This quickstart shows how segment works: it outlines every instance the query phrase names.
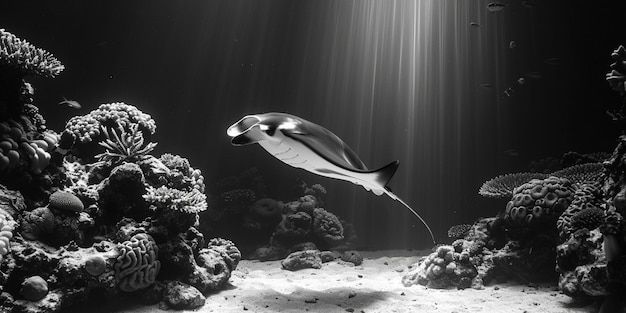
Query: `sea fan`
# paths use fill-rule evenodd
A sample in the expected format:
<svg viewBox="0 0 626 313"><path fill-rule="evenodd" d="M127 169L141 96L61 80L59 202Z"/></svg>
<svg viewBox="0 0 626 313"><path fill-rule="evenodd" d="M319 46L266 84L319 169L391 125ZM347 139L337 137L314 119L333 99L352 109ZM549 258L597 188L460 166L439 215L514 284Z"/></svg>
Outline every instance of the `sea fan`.
<svg viewBox="0 0 626 313"><path fill-rule="evenodd" d="M504 198L511 197L515 188L533 179L543 179L548 177L549 175L541 173L515 173L511 174L507 174L498 176L484 183L479 190L479 194L486 197L497 198Z"/></svg>
<svg viewBox="0 0 626 313"><path fill-rule="evenodd" d="M118 127L110 129L102 127L102 132L106 138L98 144L107 150L103 153L99 154L95 156L98 165L105 165L112 166L126 162L137 162L147 159L157 143L145 143L142 133L139 129L139 124L132 124L129 126L130 130L128 133L119 123Z"/></svg>

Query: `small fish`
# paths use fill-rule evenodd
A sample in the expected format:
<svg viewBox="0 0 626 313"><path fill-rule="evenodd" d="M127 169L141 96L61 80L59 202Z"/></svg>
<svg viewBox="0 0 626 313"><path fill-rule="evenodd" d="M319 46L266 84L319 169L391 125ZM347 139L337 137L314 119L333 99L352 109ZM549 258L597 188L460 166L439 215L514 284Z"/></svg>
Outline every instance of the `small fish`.
<svg viewBox="0 0 626 313"><path fill-rule="evenodd" d="M471 22L470 25L476 27L480 27L480 25L479 24L475 22Z"/></svg>
<svg viewBox="0 0 626 313"><path fill-rule="evenodd" d="M486 84L482 84L481 87L486 88L488 89L492 87L492 85L488 83L484 83Z"/></svg>
<svg viewBox="0 0 626 313"><path fill-rule="evenodd" d="M398 168L399 162L395 161L375 170L369 170L356 154L336 135L321 126L296 116L283 113L265 113L245 116L227 129L227 135L232 137L231 143L236 146L240 146L257 143L271 155L287 165L305 170L311 173L358 184L377 195L385 194L394 200L398 201L413 213L424 225L430 234L432 241L436 244L433 233L428 225L417 212L392 192L387 185Z"/></svg>
<svg viewBox="0 0 626 313"><path fill-rule="evenodd" d="M554 57L556 58L550 58L543 61L548 64L554 66L559 65L561 64L561 60L562 59Z"/></svg>
<svg viewBox="0 0 626 313"><path fill-rule="evenodd" d="M492 2L488 4L487 5L487 9L491 12L497 12L503 10L505 6L503 3L499 2Z"/></svg>
<svg viewBox="0 0 626 313"><path fill-rule="evenodd" d="M78 102L74 100L69 100L64 97L63 96L63 101L59 102L58 105L65 105L70 108L79 109L83 108L82 107L79 102Z"/></svg>
<svg viewBox="0 0 626 313"><path fill-rule="evenodd" d="M539 72L528 72L530 73L526 73L525 76L529 78L536 79L542 78L542 74Z"/></svg>
<svg viewBox="0 0 626 313"><path fill-rule="evenodd" d="M524 0L521 4L525 7L529 9L533 9L534 7L534 3L533 5L532 1Z"/></svg>
<svg viewBox="0 0 626 313"><path fill-rule="evenodd" d="M517 81L517 82L519 85L523 85L525 83L525 79L522 77L520 77Z"/></svg>
<svg viewBox="0 0 626 313"><path fill-rule="evenodd" d="M504 91L504 95L508 97L510 97L514 94L515 90L513 88L509 87L508 89Z"/></svg>
<svg viewBox="0 0 626 313"><path fill-rule="evenodd" d="M516 42L514 41L510 41L509 46L510 49L512 49L516 48Z"/></svg>

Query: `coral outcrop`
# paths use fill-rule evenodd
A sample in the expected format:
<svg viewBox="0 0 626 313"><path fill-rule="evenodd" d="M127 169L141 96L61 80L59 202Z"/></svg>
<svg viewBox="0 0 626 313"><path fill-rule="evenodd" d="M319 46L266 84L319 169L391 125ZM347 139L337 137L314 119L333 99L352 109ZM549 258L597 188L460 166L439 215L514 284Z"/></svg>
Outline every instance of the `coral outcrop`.
<svg viewBox="0 0 626 313"><path fill-rule="evenodd" d="M0 312L60 312L78 302L94 297L108 299L140 299L153 303L162 299L165 307L180 308L196 308L204 304L205 296L225 285L241 258L239 250L231 241L216 238L207 242L198 230L198 213L208 208L204 178L200 170L191 167L187 159L174 154L152 155L155 144L149 140L156 130L156 123L151 117L134 106L121 102L103 104L88 114L71 118L60 135L49 129L34 102L34 88L25 80L34 75L53 77L63 71L63 65L49 53L0 29L0 152L0 304ZM160 270L164 265L169 269L166 273Z"/></svg>

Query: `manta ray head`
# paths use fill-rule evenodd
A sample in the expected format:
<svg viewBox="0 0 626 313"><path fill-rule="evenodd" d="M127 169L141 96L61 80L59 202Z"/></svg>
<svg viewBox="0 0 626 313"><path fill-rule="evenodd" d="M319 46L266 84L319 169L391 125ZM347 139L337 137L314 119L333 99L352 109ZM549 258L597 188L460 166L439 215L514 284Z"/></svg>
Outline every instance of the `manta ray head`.
<svg viewBox="0 0 626 313"><path fill-rule="evenodd" d="M275 113L267 113L265 114L247 115L232 125L227 130L227 135L232 137L231 143L236 146L240 146L255 143L262 141L270 141L278 143L282 140L282 136L277 136L278 130L294 130L300 122L287 114Z"/></svg>

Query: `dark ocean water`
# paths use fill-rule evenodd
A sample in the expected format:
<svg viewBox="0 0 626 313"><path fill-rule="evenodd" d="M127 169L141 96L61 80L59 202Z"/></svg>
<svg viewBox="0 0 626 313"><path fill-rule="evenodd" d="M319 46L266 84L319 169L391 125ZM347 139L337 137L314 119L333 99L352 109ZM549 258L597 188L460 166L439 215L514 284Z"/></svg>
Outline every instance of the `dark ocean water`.
<svg viewBox="0 0 626 313"><path fill-rule="evenodd" d="M157 154L169 152L186 156L194 167L202 169L209 188L218 180L255 166L265 178L268 196L289 201L289 191L299 178L310 184L319 183L328 189L327 209L355 225L361 247L369 249L426 247L431 242L423 226L402 205L385 197L378 197L350 183L326 179L282 164L257 146L232 147L225 129L247 113L287 112L320 124L341 137L371 169L400 159L400 167L390 185L396 194L420 213L432 227L437 238L444 242L449 225L471 222L480 216L494 216L505 204L499 201L481 198L476 192L483 182L499 174L528 171L529 162L570 152L611 152L622 129L612 123L604 111L619 107L621 99L603 80L611 62L610 53L620 44L626 44L625 1L533 1L533 8L524 7L521 1L507 1L500 12L488 12L487 1L437 0L413 1L258 1L226 0L212 1L14 1L4 4L0 13L0 27L51 52L65 64L66 70L56 79L35 78L36 104L41 108L49 127L60 132L71 115L88 113L102 103L123 101L138 107L157 121ZM79 111L55 105L63 96L80 102L84 107ZM539 72L542 78L523 76L531 72ZM510 97L503 94L509 88L515 91Z"/></svg>

